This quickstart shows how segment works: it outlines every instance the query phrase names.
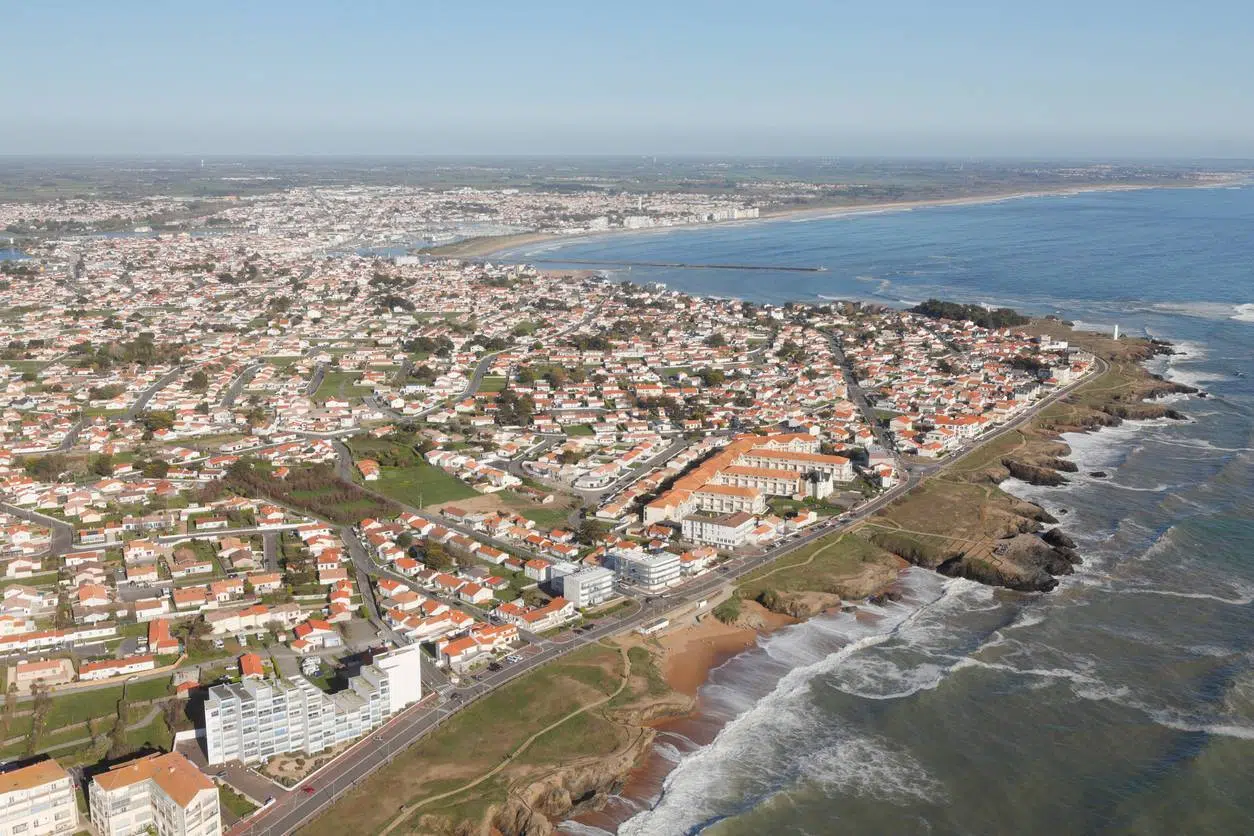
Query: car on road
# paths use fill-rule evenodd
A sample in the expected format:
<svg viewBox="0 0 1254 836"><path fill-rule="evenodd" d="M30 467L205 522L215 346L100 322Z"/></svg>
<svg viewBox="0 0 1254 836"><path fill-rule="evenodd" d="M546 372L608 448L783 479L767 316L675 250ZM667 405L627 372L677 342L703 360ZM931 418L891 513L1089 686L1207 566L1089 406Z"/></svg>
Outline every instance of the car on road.
<svg viewBox="0 0 1254 836"><path fill-rule="evenodd" d="M317 789L312 785L306 785L302 788L302 792L307 795L313 794Z"/></svg>

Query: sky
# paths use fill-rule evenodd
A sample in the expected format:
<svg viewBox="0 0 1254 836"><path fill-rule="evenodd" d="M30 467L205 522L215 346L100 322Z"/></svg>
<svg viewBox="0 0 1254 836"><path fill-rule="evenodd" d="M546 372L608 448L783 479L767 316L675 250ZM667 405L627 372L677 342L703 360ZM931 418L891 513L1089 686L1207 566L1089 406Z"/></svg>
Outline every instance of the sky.
<svg viewBox="0 0 1254 836"><path fill-rule="evenodd" d="M651 154L898 156L1254 157L1254 3L1237 0L1086 0L967 2L961 0L844 2L651 0L622 3L471 0L180 2L0 0L0 154L376 155Z"/></svg>

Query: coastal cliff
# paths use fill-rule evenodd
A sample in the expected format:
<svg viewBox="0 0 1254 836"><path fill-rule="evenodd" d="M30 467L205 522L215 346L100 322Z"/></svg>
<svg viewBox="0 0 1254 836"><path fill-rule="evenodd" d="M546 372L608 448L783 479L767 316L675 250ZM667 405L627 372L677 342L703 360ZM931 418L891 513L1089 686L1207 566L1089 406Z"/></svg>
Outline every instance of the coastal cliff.
<svg viewBox="0 0 1254 836"><path fill-rule="evenodd" d="M1038 505L1016 498L999 487L1010 477L1033 485L1060 486L1079 468L1065 457L1072 452L1061 436L1070 432L1093 432L1131 420L1187 420L1182 413L1154 399L1198 391L1149 373L1142 364L1156 354L1171 353L1170 345L1157 341L1112 339L1103 335L1071 331L1058 322L1034 322L1033 328L1056 339L1066 339L1104 359L1106 372L1084 383L1023 426L977 449L874 517L867 525L872 542L912 563L952 576L1020 591L1039 592L1055 589L1058 576L1069 574L1083 561L1072 540L1056 527L1058 521Z"/></svg>

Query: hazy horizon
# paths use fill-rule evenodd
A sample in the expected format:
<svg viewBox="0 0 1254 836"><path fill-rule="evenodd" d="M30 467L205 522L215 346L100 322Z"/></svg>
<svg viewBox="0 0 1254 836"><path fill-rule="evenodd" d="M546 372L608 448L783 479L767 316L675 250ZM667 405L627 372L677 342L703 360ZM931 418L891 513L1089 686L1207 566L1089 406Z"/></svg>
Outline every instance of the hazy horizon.
<svg viewBox="0 0 1254 836"><path fill-rule="evenodd" d="M0 155L395 156L606 155L1232 159L1254 157L1254 55L1245 36L1254 29L1254 8L1210 0L1182 15L1177 6L1121 0L1094 5L1067 0L1044 11L978 3L954 9L912 0L881 8L793 1L762 8L700 2L675 5L643 0L625 11L567 2L518 5L380 2L356 7L324 2L224 3L193 9L137 4L20 4L9 10L0 69L17 83L5 91L6 129L0 137Z"/></svg>

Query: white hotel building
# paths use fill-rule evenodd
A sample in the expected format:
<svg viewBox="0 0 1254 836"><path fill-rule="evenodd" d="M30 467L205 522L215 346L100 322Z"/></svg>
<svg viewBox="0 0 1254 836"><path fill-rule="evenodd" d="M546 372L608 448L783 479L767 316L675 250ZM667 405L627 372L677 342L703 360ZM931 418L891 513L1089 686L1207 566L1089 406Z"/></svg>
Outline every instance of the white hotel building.
<svg viewBox="0 0 1254 836"><path fill-rule="evenodd" d="M252 764L278 754L295 751L313 754L356 738L381 725L392 715L421 698L420 646L412 645L379 655L349 680L347 689L330 695L324 692L302 677L269 681L252 681L211 687L205 708L207 763L214 765L234 760Z"/></svg>
<svg viewBox="0 0 1254 836"><path fill-rule="evenodd" d="M607 555L608 561L612 563L618 577L622 582L636 586L647 592L658 591L681 582L681 556L667 551L654 554L638 551L623 551L611 552Z"/></svg>

